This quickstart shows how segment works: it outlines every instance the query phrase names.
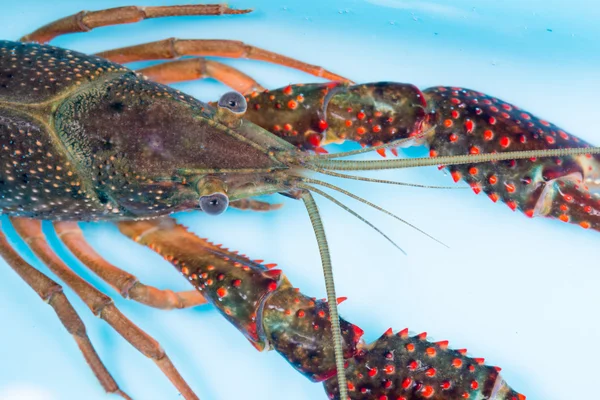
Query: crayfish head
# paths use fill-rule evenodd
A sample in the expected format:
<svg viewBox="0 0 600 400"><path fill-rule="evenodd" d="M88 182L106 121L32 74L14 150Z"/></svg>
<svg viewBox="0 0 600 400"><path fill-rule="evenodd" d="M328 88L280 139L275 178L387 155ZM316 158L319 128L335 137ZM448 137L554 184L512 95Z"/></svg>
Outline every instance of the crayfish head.
<svg viewBox="0 0 600 400"><path fill-rule="evenodd" d="M55 129L67 149L69 158L78 166L86 195L95 202L105 206L115 219L151 217L188 209L201 209L212 214L217 214L225 209L229 200L276 192L281 189L282 172L291 169L287 154L299 152L293 146L243 118L246 106L244 97L236 93L227 93L215 107L204 103L171 88L148 81L131 72L75 93L60 104L55 113Z"/></svg>

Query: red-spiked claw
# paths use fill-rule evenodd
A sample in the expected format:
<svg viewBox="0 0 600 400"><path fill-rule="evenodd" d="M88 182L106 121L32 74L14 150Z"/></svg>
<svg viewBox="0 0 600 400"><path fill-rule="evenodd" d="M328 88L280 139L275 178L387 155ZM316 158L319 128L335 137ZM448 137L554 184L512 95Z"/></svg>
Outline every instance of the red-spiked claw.
<svg viewBox="0 0 600 400"><path fill-rule="evenodd" d="M514 210L519 210L530 216L548 216L579 224L585 228L600 229L600 203L586 185L597 191L600 172L600 157L595 155L572 156L501 161L483 164L448 166L454 181L462 179L468 182L476 193L483 191L495 202L500 200ZM472 90L446 87L435 87L424 91L430 117L429 124L435 127L435 133L427 138L432 156L460 155L496 152L537 150L576 147L591 147L588 143L566 132L552 124L499 99Z"/></svg>
<svg viewBox="0 0 600 400"><path fill-rule="evenodd" d="M281 89L254 94L248 97L248 109L244 117L303 149L315 150L329 143L340 143L346 140L355 141L363 145L376 145L419 134L427 118L425 111L426 104L420 90L413 85L396 83L382 82L350 86L338 83L295 85L291 85Z"/></svg>
<svg viewBox="0 0 600 400"><path fill-rule="evenodd" d="M511 389L500 376L496 368L484 365L482 359L471 358L456 350L448 349L446 342L433 343L423 339L424 335L409 337L406 330L396 334L387 332L375 342L362 348L353 359L347 360L346 374L348 382L349 397L353 400L420 400L424 399L441 400L471 399L506 400L525 400L524 396ZM335 377L323 383L330 399L339 399L337 382Z"/></svg>

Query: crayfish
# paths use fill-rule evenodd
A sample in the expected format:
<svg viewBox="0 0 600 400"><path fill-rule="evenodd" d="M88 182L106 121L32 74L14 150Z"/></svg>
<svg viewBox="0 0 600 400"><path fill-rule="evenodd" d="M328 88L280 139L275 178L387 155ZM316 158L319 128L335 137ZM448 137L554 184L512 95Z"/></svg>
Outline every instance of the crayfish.
<svg viewBox="0 0 600 400"><path fill-rule="evenodd" d="M33 252L99 316L142 353L153 360L186 399L198 398L157 342L118 311L111 299L81 278L54 253L41 229L41 220L50 220L62 242L86 266L124 296L156 308L186 308L210 302L259 350L275 349L299 372L324 386L330 398L373 399L525 399L502 380L498 369L449 346L447 341L428 341L426 333L410 336L408 330L387 331L376 342L366 345L361 328L338 317L329 250L320 214L311 193L318 193L373 227L371 223L319 187L331 189L391 214L345 189L313 177L318 174L344 179L394 184L399 182L349 175L346 171L368 171L431 165L446 165L454 181L465 180L476 193L482 192L529 216L545 216L599 230L598 200L587 187L597 182L599 149L513 105L476 91L453 87L436 87L422 91L414 85L389 82L359 84L321 68L236 41L172 39L88 55L45 44L58 35L161 16L240 14L247 12L215 4L165 7L125 7L94 12L82 12L47 25L15 42L0 40L0 139L4 169L0 178L0 208ZM275 207L254 198L278 193L304 202L316 235L326 279L327 302L301 294L280 270L195 236L168 216L173 213L192 209L218 216L230 207L267 211ZM196 289L178 294L144 285L133 276L104 260L85 241L77 221L113 221L124 235L164 256ZM37 294L50 304L75 341L105 391L127 397L102 362L87 336L84 324L57 283L28 264L1 235L0 254ZM121 65L135 61L178 58L185 56L219 56L248 58L279 63L334 82L291 86L269 91L240 71L214 61L192 58L164 63L135 72ZM166 84L211 76L236 89L208 105ZM427 144L431 158L358 161L341 158L377 151L381 154L409 144ZM358 141L365 149L328 154L325 144Z"/></svg>

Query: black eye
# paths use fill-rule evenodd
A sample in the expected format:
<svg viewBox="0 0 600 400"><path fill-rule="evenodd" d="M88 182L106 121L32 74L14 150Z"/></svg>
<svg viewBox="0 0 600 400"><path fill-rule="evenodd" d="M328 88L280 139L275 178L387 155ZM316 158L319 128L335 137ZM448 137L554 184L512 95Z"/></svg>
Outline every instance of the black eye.
<svg viewBox="0 0 600 400"><path fill-rule="evenodd" d="M242 114L246 112L247 106L246 99L240 93L234 92L228 92L223 95L218 102L218 106L220 107L229 109L232 112L236 114Z"/></svg>
<svg viewBox="0 0 600 400"><path fill-rule="evenodd" d="M199 203L201 210L210 215L218 215L224 212L227 208L229 203L229 199L225 194L221 193L212 193L214 194L200 197Z"/></svg>

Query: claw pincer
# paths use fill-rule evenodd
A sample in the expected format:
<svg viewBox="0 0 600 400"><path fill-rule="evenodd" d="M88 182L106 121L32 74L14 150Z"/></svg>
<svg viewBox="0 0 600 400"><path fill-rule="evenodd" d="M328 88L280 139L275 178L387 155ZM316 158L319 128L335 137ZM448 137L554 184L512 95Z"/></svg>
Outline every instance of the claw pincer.
<svg viewBox="0 0 600 400"><path fill-rule="evenodd" d="M254 94L248 97L249 106L245 118L272 132L303 149L318 149L329 143L340 143L346 140L355 141L365 145L378 145L388 141L417 135L421 131L426 120L425 103L423 95L419 89L412 85L383 82L350 86L339 83L299 85L289 86L283 89Z"/></svg>
<svg viewBox="0 0 600 400"><path fill-rule="evenodd" d="M249 96L249 111L246 118L303 149L326 152L321 146L334 142L355 141L364 146L377 146L401 139L415 137L414 144L429 145L431 157L501 152L586 147L590 144L546 121L536 117L514 105L476 91L453 87L434 87L421 91L413 85L384 82L350 86L343 84L324 84L294 85L281 89ZM596 194L600 188L600 155L573 155L569 156L500 161L483 164L449 165L448 169L454 181L465 180L476 193L485 192L494 203L500 200L514 210L518 210L530 217L545 216L576 224L586 229L600 230L600 203ZM380 155L385 155L385 149L378 149Z"/></svg>
<svg viewBox="0 0 600 400"><path fill-rule="evenodd" d="M326 302L305 296L294 288L280 270L273 269L199 238L180 225L173 223L160 229L152 229L152 223L143 221L127 221L119 223L120 230L126 235L151 248L173 264L237 328L242 332L258 350L275 349L297 370L313 381L323 382L330 399L339 399L329 311ZM406 400L429 399L448 400L460 398L498 400L524 400L525 397L512 390L499 375L497 368L484 365L483 360L466 356L466 350L450 350L446 341L434 343L427 340L425 333L410 337L407 328L394 335L390 329L373 344L366 344L361 338L364 332L359 327L341 319L341 327L349 395L351 399L371 399Z"/></svg>

